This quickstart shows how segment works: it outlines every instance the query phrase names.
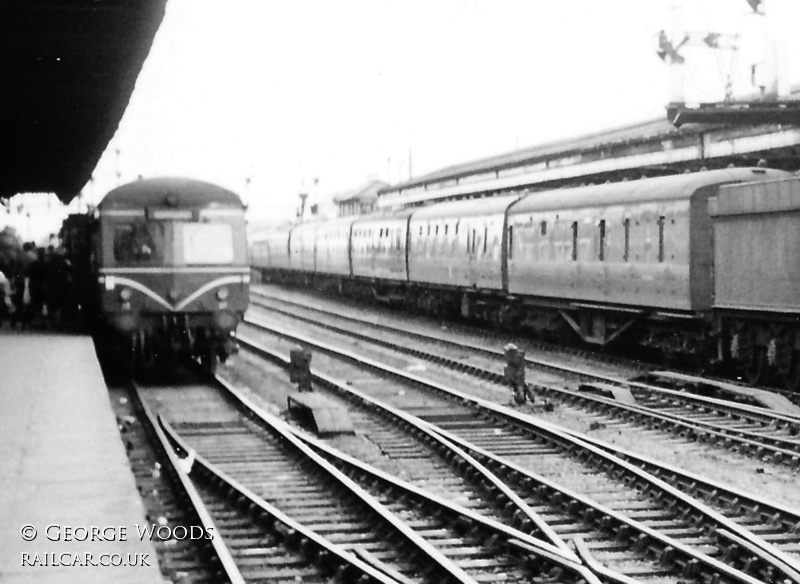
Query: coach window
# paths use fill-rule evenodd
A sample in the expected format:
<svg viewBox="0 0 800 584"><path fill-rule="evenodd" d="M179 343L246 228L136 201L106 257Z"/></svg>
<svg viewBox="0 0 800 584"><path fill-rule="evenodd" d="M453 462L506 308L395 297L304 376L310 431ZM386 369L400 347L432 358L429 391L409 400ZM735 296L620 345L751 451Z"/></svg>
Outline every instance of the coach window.
<svg viewBox="0 0 800 584"><path fill-rule="evenodd" d="M658 225L658 262L664 262L665 254L665 240L664 233L666 217L664 216L660 216L657 223Z"/></svg>
<svg viewBox="0 0 800 584"><path fill-rule="evenodd" d="M577 262L578 256L578 222L574 221L572 224L572 260Z"/></svg>
<svg viewBox="0 0 800 584"><path fill-rule="evenodd" d="M540 226L540 235L544 237L547 233L547 222L545 221L541 221Z"/></svg>
<svg viewBox="0 0 800 584"><path fill-rule="evenodd" d="M484 256L487 252L488 242L488 226L485 226L484 232L483 243L483 252Z"/></svg>
<svg viewBox="0 0 800 584"><path fill-rule="evenodd" d="M605 252L606 236L606 221L601 219L598 226L599 228L599 248L598 257L599 261L604 261Z"/></svg>

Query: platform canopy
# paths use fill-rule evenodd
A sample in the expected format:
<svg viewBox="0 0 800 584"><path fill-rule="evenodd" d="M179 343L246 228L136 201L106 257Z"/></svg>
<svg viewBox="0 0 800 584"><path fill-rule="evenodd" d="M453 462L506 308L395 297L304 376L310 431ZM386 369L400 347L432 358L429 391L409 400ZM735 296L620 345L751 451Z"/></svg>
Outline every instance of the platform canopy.
<svg viewBox="0 0 800 584"><path fill-rule="evenodd" d="M776 124L783 124L800 125L800 99L789 99L781 101L719 102L690 105L679 103L670 103L667 108L667 117L670 123L677 127L690 123L743 125Z"/></svg>
<svg viewBox="0 0 800 584"><path fill-rule="evenodd" d="M164 17L166 0L4 0L0 4L0 146L0 199L22 192L53 192L65 203L73 199L88 181L99 159L116 130L132 94L137 77L149 52L156 32Z"/></svg>

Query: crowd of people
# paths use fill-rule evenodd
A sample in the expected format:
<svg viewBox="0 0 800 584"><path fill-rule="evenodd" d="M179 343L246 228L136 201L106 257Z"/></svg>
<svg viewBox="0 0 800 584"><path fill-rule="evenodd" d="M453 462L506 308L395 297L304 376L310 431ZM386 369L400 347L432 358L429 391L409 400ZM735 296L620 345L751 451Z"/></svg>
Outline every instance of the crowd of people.
<svg viewBox="0 0 800 584"><path fill-rule="evenodd" d="M32 328L60 327L65 316L69 316L72 309L72 271L70 263L66 257L63 248L37 248L31 243L25 243L16 258L2 258L0 265L0 325L7 319L11 327Z"/></svg>

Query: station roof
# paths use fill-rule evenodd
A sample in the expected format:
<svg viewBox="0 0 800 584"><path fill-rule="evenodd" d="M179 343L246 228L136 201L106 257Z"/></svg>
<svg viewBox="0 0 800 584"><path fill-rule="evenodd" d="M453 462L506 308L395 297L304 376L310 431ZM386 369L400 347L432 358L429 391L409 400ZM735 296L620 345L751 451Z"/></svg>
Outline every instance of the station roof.
<svg viewBox="0 0 800 584"><path fill-rule="evenodd" d="M773 124L758 125L692 124L677 128L662 117L610 130L557 141L504 154L452 166L380 190L376 207L383 209L393 209L427 204L440 201L518 191L532 191L604 182L612 182L714 168L754 166L764 160L769 167L792 171L800 169L800 126Z"/></svg>
<svg viewBox="0 0 800 584"><path fill-rule="evenodd" d="M685 134L687 130L680 131L662 116L659 118L612 129L554 141L514 151L450 166L383 189L382 192L408 189L440 181L468 176L480 172L498 171L523 165L531 161L535 161L555 156L566 156L572 153L584 152L613 143L626 143L646 141L655 138L666 139L672 135ZM698 132L703 130L701 126L691 128Z"/></svg>
<svg viewBox="0 0 800 584"><path fill-rule="evenodd" d="M378 190L390 186L386 183L379 180L372 180L367 183L356 188L337 193L333 197L333 202L337 204L342 204L351 202L364 203L371 203L376 201L378 197Z"/></svg>
<svg viewBox="0 0 800 584"><path fill-rule="evenodd" d="M24 192L53 192L65 203L73 199L88 181L99 159L116 130L129 101L137 79L165 13L166 0L15 0L6 0L0 6L0 74L4 88L0 97L0 199Z"/></svg>

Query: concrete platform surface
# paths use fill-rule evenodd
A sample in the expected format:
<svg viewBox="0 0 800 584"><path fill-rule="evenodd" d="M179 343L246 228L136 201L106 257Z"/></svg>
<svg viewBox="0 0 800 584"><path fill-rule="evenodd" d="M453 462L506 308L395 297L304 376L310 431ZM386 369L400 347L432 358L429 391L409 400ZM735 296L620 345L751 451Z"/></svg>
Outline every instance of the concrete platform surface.
<svg viewBox="0 0 800 584"><path fill-rule="evenodd" d="M145 515L119 434L91 339L86 336L11 332L6 329L0 331L0 578L2 584L39 583L164 583L152 543L139 538L136 527L146 525ZM93 539L92 528L98 528Z"/></svg>

